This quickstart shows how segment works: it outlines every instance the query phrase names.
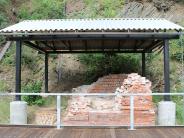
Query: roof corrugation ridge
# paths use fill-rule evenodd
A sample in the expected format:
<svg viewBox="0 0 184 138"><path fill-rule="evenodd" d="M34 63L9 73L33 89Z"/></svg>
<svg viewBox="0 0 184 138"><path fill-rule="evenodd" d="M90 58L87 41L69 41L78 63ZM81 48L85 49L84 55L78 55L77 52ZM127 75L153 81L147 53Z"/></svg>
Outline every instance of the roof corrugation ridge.
<svg viewBox="0 0 184 138"><path fill-rule="evenodd" d="M75 18L77 19L42 19L28 20L24 20L20 22L27 22L30 21L28 22L41 21L88 21L92 20L90 21L101 20L166 20L163 18L89 18L79 19Z"/></svg>
<svg viewBox="0 0 184 138"><path fill-rule="evenodd" d="M163 18L100 18L96 19L92 18L87 18L85 19L58 19L38 20L26 20L14 25L8 27L2 30L0 30L1 33L22 33L26 32L31 33L50 32L52 33L62 31L60 32L67 31L116 31L122 31L126 30L135 31L139 31L143 30L148 31L160 30L158 31L167 30L171 30L176 31L184 30L184 28Z"/></svg>

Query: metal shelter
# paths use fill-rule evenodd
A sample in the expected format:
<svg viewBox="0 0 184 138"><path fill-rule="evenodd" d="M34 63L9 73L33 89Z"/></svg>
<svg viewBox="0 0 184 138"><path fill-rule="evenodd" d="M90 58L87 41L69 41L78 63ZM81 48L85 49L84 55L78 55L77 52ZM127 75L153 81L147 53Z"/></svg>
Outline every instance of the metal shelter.
<svg viewBox="0 0 184 138"><path fill-rule="evenodd" d="M174 39L179 39L181 31L184 30L184 28L176 24L171 22L164 19L144 18L107 18L105 19L66 19L44 20L27 20L1 30L0 31L0 35L5 36L7 40L12 41L16 41L16 87L15 91L20 94L21 90L21 57L22 45L26 45L40 52L41 53L45 54L45 92L48 92L48 55L52 53L64 54L65 53L138 53L142 54L142 75L145 76L145 53L150 53L162 48L164 52L164 92L169 94L170 90L169 65L169 40ZM170 96L165 96L164 99L166 100L170 100ZM16 100L20 100L20 96L16 96Z"/></svg>

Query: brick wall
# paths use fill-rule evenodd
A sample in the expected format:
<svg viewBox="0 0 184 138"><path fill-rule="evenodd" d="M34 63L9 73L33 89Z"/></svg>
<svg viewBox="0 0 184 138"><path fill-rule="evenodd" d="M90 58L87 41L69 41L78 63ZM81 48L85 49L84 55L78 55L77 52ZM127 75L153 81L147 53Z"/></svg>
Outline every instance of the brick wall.
<svg viewBox="0 0 184 138"><path fill-rule="evenodd" d="M91 84L87 91L91 93L98 93L104 92L111 93L116 92L117 96L113 97L114 96L108 97L92 97L82 96L84 97L74 96L70 101L66 113L63 119L63 123L69 125L129 125L130 121L129 115L130 115L130 101L129 97L118 96L118 92L119 93L151 93L151 82L145 78L140 76L135 73L127 75L125 74L114 74L102 77L98 79L98 81ZM134 106L135 124L138 125L155 125L155 115L154 106L152 100L152 96L136 96L134 100L135 108Z"/></svg>

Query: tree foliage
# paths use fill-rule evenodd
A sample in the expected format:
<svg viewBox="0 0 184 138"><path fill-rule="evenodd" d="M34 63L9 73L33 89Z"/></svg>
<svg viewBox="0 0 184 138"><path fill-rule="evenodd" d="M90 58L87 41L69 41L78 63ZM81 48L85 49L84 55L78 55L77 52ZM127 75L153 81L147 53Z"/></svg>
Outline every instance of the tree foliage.
<svg viewBox="0 0 184 138"><path fill-rule="evenodd" d="M79 60L84 64L86 65L87 69L86 74L86 78L87 82L91 82L96 81L99 77L110 74L127 73L135 72L139 72L139 64L140 56L138 55L124 54L83 54L79 56Z"/></svg>

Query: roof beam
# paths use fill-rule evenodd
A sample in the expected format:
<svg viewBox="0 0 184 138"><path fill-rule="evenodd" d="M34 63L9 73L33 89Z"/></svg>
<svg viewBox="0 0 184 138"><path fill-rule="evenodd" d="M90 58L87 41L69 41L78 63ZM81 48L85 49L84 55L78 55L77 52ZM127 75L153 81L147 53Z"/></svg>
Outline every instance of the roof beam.
<svg viewBox="0 0 184 138"><path fill-rule="evenodd" d="M94 34L88 35L85 34L77 35L75 33L72 35L37 35L23 36L19 36L13 37L15 36L9 36L7 39L7 40L12 41L20 40L27 41L48 41L65 40L118 40L125 39L144 40L151 39L149 40L159 39L157 40L170 39L177 39L179 38L179 34L173 33L146 33L142 34L142 33L133 34L129 33L125 34L121 34L101 35L100 34L92 35Z"/></svg>
<svg viewBox="0 0 184 138"><path fill-rule="evenodd" d="M144 44L145 41L141 40L140 41L136 40L136 43L134 49L135 50L143 44Z"/></svg>
<svg viewBox="0 0 184 138"><path fill-rule="evenodd" d="M104 52L104 40L102 40L101 44L101 48Z"/></svg>
<svg viewBox="0 0 184 138"><path fill-rule="evenodd" d="M65 41L61 41L62 43L65 47L66 48L70 47L69 46L69 44L66 40L66 43ZM52 41L53 43L53 47L54 45L54 41ZM55 49L56 51L56 48Z"/></svg>
<svg viewBox="0 0 184 138"><path fill-rule="evenodd" d="M152 46L148 46L148 47L144 49L144 52L150 52L157 47L163 45L163 41L161 41L157 40L157 42L156 40Z"/></svg>
<svg viewBox="0 0 184 138"><path fill-rule="evenodd" d="M41 52L41 53L45 54L46 52L44 49L33 43L28 41L24 41L24 44L31 48L36 50L37 51Z"/></svg>
<svg viewBox="0 0 184 138"><path fill-rule="evenodd" d="M101 46L102 45L95 45L96 48L87 48L87 50L86 49L84 46L86 45L79 45L77 46L81 48L75 48L75 45L72 46L67 48L58 46L59 47L55 50L51 50L48 48L44 48L43 50L47 52L48 51L88 51L88 50L91 51L114 51L112 50L117 51L131 51L129 50L134 51L138 51L143 50L141 51L145 50L142 48L136 49L126 47L128 48L120 48L120 49L116 46L118 45L109 45L110 48L106 47L104 50ZM113 46L117 47L118 48L113 48Z"/></svg>
<svg viewBox="0 0 184 138"><path fill-rule="evenodd" d="M54 41L51 41L53 48L56 49Z"/></svg>
<svg viewBox="0 0 184 138"><path fill-rule="evenodd" d="M118 49L120 52L121 43L120 39L119 41L118 39Z"/></svg>
<svg viewBox="0 0 184 138"><path fill-rule="evenodd" d="M143 53L143 51L134 51L130 50L132 51L47 51L47 53L52 54L60 54L58 53L63 54L71 54L69 53L73 54L72 53L80 54L84 53L83 54L98 53Z"/></svg>
<svg viewBox="0 0 184 138"><path fill-rule="evenodd" d="M49 45L44 41L39 42L42 43L44 46L50 48L48 49L56 50L51 46Z"/></svg>
<svg viewBox="0 0 184 138"><path fill-rule="evenodd" d="M71 42L69 41L68 40L69 50L72 51Z"/></svg>
<svg viewBox="0 0 184 138"><path fill-rule="evenodd" d="M163 45L162 45L158 47L151 51L154 52L158 51L158 53L162 53L161 52L163 48Z"/></svg>
<svg viewBox="0 0 184 138"><path fill-rule="evenodd" d="M85 48L86 52L88 49L87 44L87 40L84 41Z"/></svg>

